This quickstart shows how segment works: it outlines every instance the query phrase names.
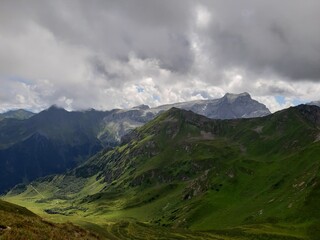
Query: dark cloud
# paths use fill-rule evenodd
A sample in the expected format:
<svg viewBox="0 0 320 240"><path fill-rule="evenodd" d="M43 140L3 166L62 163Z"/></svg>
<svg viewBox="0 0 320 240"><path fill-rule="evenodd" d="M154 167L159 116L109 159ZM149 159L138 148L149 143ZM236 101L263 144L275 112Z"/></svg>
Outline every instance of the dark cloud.
<svg viewBox="0 0 320 240"><path fill-rule="evenodd" d="M91 64L93 73L96 75L100 75L103 78L109 81L119 80L121 78L119 74L117 73L110 72L107 68L102 60L95 56L88 60ZM126 59L126 62L130 61L128 60L130 59Z"/></svg>
<svg viewBox="0 0 320 240"><path fill-rule="evenodd" d="M319 17L320 2L316 0L312 0L307 2L285 0L280 2L278 1L255 1L251 0L233 1L217 1L207 1L207 5L212 11L214 18L209 31L203 34L207 40L207 48L212 50L212 56L216 58L220 66L228 66L241 67L259 74L271 69L276 73L290 80L307 80L320 81L320 55L315 53L320 50L320 30L316 23L320 20Z"/></svg>
<svg viewBox="0 0 320 240"><path fill-rule="evenodd" d="M81 46L89 47L96 52L105 54L110 57L125 58L129 52L135 52L138 57L160 59L160 65L173 71L187 72L192 66L194 57L190 49L190 34L193 11L198 4L204 5L213 16L213 20L208 30L199 32L200 37L206 44L206 50L216 61L220 67L242 67L260 74L266 69L270 69L279 74L294 80L320 80L320 63L320 31L318 26L320 2L316 0L305 2L285 0L280 2L274 0L268 1L257 1L249 0L233 1L229 0L189 1L176 0L154 1L141 0L129 1L105 1L101 0L89 1L38 1L2 1L1 11L2 29L12 31L16 34L24 31L26 26L32 21L50 31L60 41Z"/></svg>
<svg viewBox="0 0 320 240"><path fill-rule="evenodd" d="M189 5L188 1L172 1L147 1L143 0L131 1L102 1L69 1L64 5L65 1L60 2L60 4L49 2L45 12L39 16L39 23L52 31L54 35L63 40L75 44L88 46L99 54L102 53L114 58L121 59L126 58L130 52L134 52L138 57L145 58L155 58L160 60L163 66L179 71L186 71L192 62L192 58L188 42L187 29L189 25L189 19L192 9Z"/></svg>
<svg viewBox="0 0 320 240"><path fill-rule="evenodd" d="M144 104L150 105L201 98L219 97L223 92L236 92L247 91L259 97L264 97L281 94L288 96L316 96L319 89L320 71L320 29L317 25L320 19L319 14L320 4L318 0L299 1L225 0L132 0L128 1L98 0L87 1L83 0L29 0L2 0L0 11L0 78L1 84L0 99L7 104L1 104L1 110L13 106L22 106L28 102L32 103L36 109L55 103L71 108L83 108L87 107L108 108ZM28 79L28 83L22 83L11 76ZM142 92L135 92L140 87L146 90ZM7 92L11 92L15 97L9 98ZM160 96L154 101L154 95Z"/></svg>

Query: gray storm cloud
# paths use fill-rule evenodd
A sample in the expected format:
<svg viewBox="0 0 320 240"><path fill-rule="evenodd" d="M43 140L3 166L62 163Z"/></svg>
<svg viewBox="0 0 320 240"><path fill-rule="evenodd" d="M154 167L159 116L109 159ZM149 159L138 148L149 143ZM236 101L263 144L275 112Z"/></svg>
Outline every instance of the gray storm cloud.
<svg viewBox="0 0 320 240"><path fill-rule="evenodd" d="M207 5L212 11L215 20L210 27L210 30L204 34L209 36L208 40L207 48L211 48L211 52L220 64L220 66L233 66L242 67L260 74L269 71L273 71L278 74L291 80L308 80L319 81L320 77L320 67L319 69L320 57L319 53L320 47L320 29L316 24L319 20L320 1L314 1L255 1L251 0L233 1L228 0L226 1L208 1Z"/></svg>
<svg viewBox="0 0 320 240"><path fill-rule="evenodd" d="M148 0L116 1L74 1L39 1L6 0L1 2L0 15L0 111L12 108L23 107L35 110L39 110L52 104L57 104L70 109L94 108L103 109L118 107L128 107L143 103L151 105L196 99L219 97L225 92L239 92L246 91L266 103L273 111L291 104L294 98L305 100L314 100L318 98L320 74L320 29L317 25L320 19L320 2L316 0L299 1L215 0L176 0L152 1ZM275 98L278 94L287 97L286 105L277 103Z"/></svg>

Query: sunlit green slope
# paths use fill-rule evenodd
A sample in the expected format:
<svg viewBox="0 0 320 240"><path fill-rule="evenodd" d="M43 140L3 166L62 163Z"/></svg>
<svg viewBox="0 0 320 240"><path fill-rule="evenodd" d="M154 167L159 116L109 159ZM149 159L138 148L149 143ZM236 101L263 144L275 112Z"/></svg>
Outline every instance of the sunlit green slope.
<svg viewBox="0 0 320 240"><path fill-rule="evenodd" d="M284 110L263 118L231 120L212 120L185 110L171 109L127 136L121 146L111 151L99 153L81 166L66 174L43 178L27 186L18 186L7 195L8 200L21 203L37 211L56 216L75 218L83 218L101 225L108 221L113 222L133 220L148 223L152 226L180 228L205 231L220 231L219 234L234 234L244 237L246 232L260 235L267 234L270 238L259 238L250 236L242 239L303 239L307 237L317 236L320 227L319 223L320 211L318 205L320 199L319 176L320 154L320 108L313 106L299 106Z"/></svg>

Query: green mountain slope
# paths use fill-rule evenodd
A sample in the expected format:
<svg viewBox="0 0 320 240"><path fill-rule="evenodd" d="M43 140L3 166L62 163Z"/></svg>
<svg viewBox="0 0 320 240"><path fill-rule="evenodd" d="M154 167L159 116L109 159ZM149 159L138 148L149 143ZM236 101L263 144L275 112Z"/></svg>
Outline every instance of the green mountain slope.
<svg viewBox="0 0 320 240"><path fill-rule="evenodd" d="M320 199L319 175L320 157L320 107L302 105L294 108L290 108L262 118L231 120L212 120L185 110L171 109L124 138L122 145L111 151L101 152L80 166L64 175L50 176L36 181L29 185L18 185L5 197L10 201L17 202L47 216L58 216L68 219L84 219L104 227L106 222L133 221L145 222L160 228L164 226L210 232L224 237L219 239L318 239L320 226L318 203ZM126 222L123 232L128 232L133 226Z"/></svg>

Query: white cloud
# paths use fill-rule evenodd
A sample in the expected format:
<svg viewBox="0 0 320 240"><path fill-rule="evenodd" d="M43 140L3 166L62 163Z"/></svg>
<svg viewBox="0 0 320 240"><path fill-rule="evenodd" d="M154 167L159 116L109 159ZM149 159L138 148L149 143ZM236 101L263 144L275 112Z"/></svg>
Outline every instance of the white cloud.
<svg viewBox="0 0 320 240"><path fill-rule="evenodd" d="M53 104L57 104L69 109L82 109L86 108L109 109L117 107L130 107L141 104L155 105L183 101L221 97L226 92L248 92L257 99L262 101L273 111L301 102L319 99L320 86L316 77L318 72L317 52L319 48L318 33L313 27L307 28L286 9L287 0L281 7L276 1L250 4L247 0L237 1L167 1L153 2L138 0L129 3L94 0L95 4L76 1L43 1L39 2L30 0L17 6L15 1L4 1L0 10L0 112L13 108L26 108L38 111ZM309 15L316 17L315 8L292 2L292 6L300 15L304 12L306 23L310 23L312 19ZM282 102L278 101L277 96L283 96ZM264 11L274 9L274 14ZM313 5L319 4L312 0Z"/></svg>
<svg viewBox="0 0 320 240"><path fill-rule="evenodd" d="M201 5L200 5L196 7L196 23L199 28L204 28L208 27L209 24L211 20L211 14L208 10L208 9Z"/></svg>

